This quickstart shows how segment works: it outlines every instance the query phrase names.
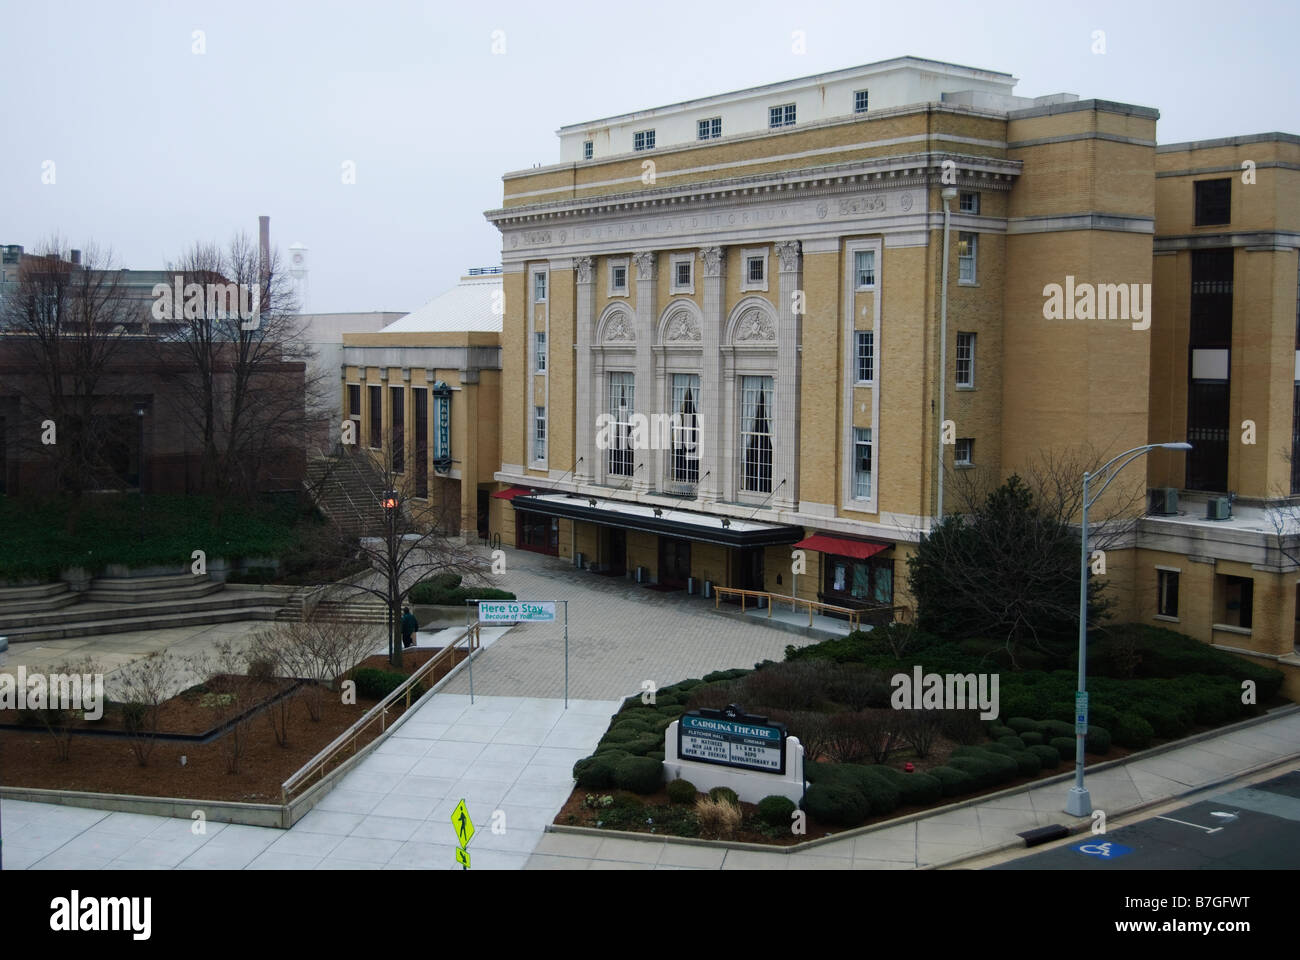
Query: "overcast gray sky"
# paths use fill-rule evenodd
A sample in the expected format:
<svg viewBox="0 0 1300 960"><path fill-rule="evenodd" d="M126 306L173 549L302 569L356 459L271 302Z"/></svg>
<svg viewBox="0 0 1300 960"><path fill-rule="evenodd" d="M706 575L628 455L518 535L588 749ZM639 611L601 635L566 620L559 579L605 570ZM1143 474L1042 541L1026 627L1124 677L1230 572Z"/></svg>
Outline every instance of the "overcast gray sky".
<svg viewBox="0 0 1300 960"><path fill-rule="evenodd" d="M36 2L0 0L0 242L34 247L56 232L70 244L111 246L119 266L157 270L197 240L226 242L240 228L255 236L258 214L271 215L272 240L282 251L297 240L310 248L310 311L412 310L449 286L465 267L498 263L500 238L481 213L501 204L501 173L559 159L557 128L566 124L910 54L1012 73L1023 97L1065 92L1159 108L1161 143L1300 128L1300 5L1291 0L1228 4L1201 2L1093 2L1060 9L1050 0L1023 3L691 2L625 0L603 3L221 2ZM1093 30L1106 31L1106 54L1091 53ZM356 184L341 183L344 160L356 163ZM492 54L495 30L505 30L505 54ZM791 53L796 29L806 36L806 54ZM203 31L205 53L193 53L197 30ZM55 183L41 182L52 159Z"/></svg>

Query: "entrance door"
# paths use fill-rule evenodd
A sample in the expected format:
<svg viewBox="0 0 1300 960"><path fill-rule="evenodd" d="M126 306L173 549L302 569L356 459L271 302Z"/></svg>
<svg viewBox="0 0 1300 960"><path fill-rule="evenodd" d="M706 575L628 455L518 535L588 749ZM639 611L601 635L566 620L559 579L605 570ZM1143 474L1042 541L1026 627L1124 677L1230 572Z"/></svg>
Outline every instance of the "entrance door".
<svg viewBox="0 0 1300 960"><path fill-rule="evenodd" d="M660 536L659 541L659 582L661 586L674 589L683 589L690 574L690 541Z"/></svg>
<svg viewBox="0 0 1300 960"><path fill-rule="evenodd" d="M623 528L603 527L601 537L601 553L600 562L608 574L612 576L626 576L626 532Z"/></svg>
<svg viewBox="0 0 1300 960"><path fill-rule="evenodd" d="M732 586L742 589L760 591L764 590L763 548L743 548L734 550L732 557ZM753 600L746 600L746 606L752 605ZM739 597L734 602L739 603Z"/></svg>
<svg viewBox="0 0 1300 960"><path fill-rule="evenodd" d="M477 531L480 538L486 540L489 536L490 495L487 490L479 489L477 493Z"/></svg>

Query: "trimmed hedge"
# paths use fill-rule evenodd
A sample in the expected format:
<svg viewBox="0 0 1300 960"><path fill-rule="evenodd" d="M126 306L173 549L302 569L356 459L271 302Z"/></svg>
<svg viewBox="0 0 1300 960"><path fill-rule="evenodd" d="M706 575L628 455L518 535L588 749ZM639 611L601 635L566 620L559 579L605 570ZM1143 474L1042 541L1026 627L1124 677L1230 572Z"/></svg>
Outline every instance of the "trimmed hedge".
<svg viewBox="0 0 1300 960"><path fill-rule="evenodd" d="M1085 742L1085 752L1101 755L1108 753L1111 747L1111 737L1109 731L1102 727L1088 724Z"/></svg>
<svg viewBox="0 0 1300 960"><path fill-rule="evenodd" d="M796 804L787 797L779 795L770 795L761 799L758 805L758 817L767 825L775 828L788 827L791 823L793 814L796 809Z"/></svg>
<svg viewBox="0 0 1300 960"><path fill-rule="evenodd" d="M725 802L734 807L738 807L740 803L738 795L733 789L723 786L718 786L708 790L708 795L709 799L715 802Z"/></svg>
<svg viewBox="0 0 1300 960"><path fill-rule="evenodd" d="M639 794L651 794L658 791L663 782L664 768L661 761L648 757L631 756L620 760L613 765L614 786Z"/></svg>
<svg viewBox="0 0 1300 960"><path fill-rule="evenodd" d="M1012 728L1003 724L993 723L988 728L988 732L990 739L997 740L1003 737L1015 735L1016 731Z"/></svg>
<svg viewBox="0 0 1300 960"><path fill-rule="evenodd" d="M1017 734L1022 734L1028 732L1037 733L1041 733L1041 721L1031 719L1024 717L1012 717L1006 721L1006 726Z"/></svg>
<svg viewBox="0 0 1300 960"><path fill-rule="evenodd" d="M957 796L975 789L973 777L967 772L958 768L950 766L941 766L930 771L929 775L939 782L941 789L942 796L946 797Z"/></svg>
<svg viewBox="0 0 1300 960"><path fill-rule="evenodd" d="M1018 752L1014 758L1018 765L1018 770L1021 776L1032 777L1038 775L1042 768L1042 763L1038 756L1033 752L1027 749Z"/></svg>
<svg viewBox="0 0 1300 960"><path fill-rule="evenodd" d="M674 804L681 804L694 803L699 792L692 782L682 779L677 779L668 783L666 790L670 802Z"/></svg>
<svg viewBox="0 0 1300 960"><path fill-rule="evenodd" d="M1020 734L1020 738L1027 747L1045 743L1045 738L1042 733L1034 731L1027 731Z"/></svg>
<svg viewBox="0 0 1300 960"><path fill-rule="evenodd" d="M1058 751L1058 753L1062 760L1073 762L1076 755L1076 738L1072 737L1055 737L1050 740L1049 744Z"/></svg>
<svg viewBox="0 0 1300 960"><path fill-rule="evenodd" d="M998 743L1010 747L1014 750L1019 751L1024 749L1026 744L1019 736L1005 736L998 739Z"/></svg>
<svg viewBox="0 0 1300 960"><path fill-rule="evenodd" d="M861 792L846 784L833 782L816 782L809 787L804 797L804 808L814 819L825 824L843 826L855 826L868 817L871 812L870 804Z"/></svg>
<svg viewBox="0 0 1300 960"><path fill-rule="evenodd" d="M408 679L409 674L392 671L369 668L360 668L353 671L352 678L356 685L356 694L369 699L381 700L395 690ZM421 681L411 689L412 702L427 691L427 686Z"/></svg>
<svg viewBox="0 0 1300 960"><path fill-rule="evenodd" d="M902 791L902 802L906 805L924 806L935 803L942 796L942 785L939 779L931 774L917 772L909 775L905 774L905 785Z"/></svg>
<svg viewBox="0 0 1300 960"><path fill-rule="evenodd" d="M1059 764L1061 760L1060 754L1056 748L1050 745L1034 745L1027 748L1029 752L1038 757L1043 770L1050 770L1056 768Z"/></svg>
<svg viewBox="0 0 1300 960"><path fill-rule="evenodd" d="M604 789L614 786L616 763L623 762L622 759L615 760L603 755L585 758L576 762L573 770L573 774L578 786L587 789Z"/></svg>
<svg viewBox="0 0 1300 960"><path fill-rule="evenodd" d="M1112 740L1118 745L1134 749L1142 749L1148 747L1154 735L1154 728L1144 717L1130 713L1121 713L1112 731Z"/></svg>

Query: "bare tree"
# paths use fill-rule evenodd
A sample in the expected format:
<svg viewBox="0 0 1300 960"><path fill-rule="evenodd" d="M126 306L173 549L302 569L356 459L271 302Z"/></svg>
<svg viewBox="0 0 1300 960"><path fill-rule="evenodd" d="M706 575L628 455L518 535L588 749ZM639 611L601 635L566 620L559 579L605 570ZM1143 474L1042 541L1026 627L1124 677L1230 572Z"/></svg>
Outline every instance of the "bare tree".
<svg viewBox="0 0 1300 960"><path fill-rule="evenodd" d="M188 658L189 669L204 679L204 686L209 688L202 696L201 705L210 710L217 726L226 728L218 737L226 759L227 774L237 774L250 738L250 731L254 716L250 709L262 685L258 679L248 674L249 652L242 649L229 639L224 639Z"/></svg>
<svg viewBox="0 0 1300 960"><path fill-rule="evenodd" d="M340 596L370 595L382 601L389 615L389 662L396 670L402 670L401 609L412 588L419 582L445 572L456 572L471 582L482 578L489 566L463 539L449 531L459 529L459 517L450 515L454 507L446 502L423 511L408 494L405 477L394 469L390 453L381 460L364 450L335 457L332 469L320 486L340 485L349 492L353 515L332 517L341 538L360 534L356 553L374 572L351 583L338 584L332 589Z"/></svg>
<svg viewBox="0 0 1300 960"><path fill-rule="evenodd" d="M133 662L120 670L113 679L123 706L124 726L130 740L132 750L140 766L146 766L156 742L160 706L174 694L176 682L180 675L181 664L175 655L166 649L154 651L144 658Z"/></svg>
<svg viewBox="0 0 1300 960"><path fill-rule="evenodd" d="M259 632L255 637L249 651L250 658L268 660L275 664L275 671L281 676L307 681L307 687L303 699L312 721L321 720L325 691L337 687L338 680L374 650L376 638L373 629L367 625L312 617L302 622L284 622ZM277 729L277 741L285 745L279 734L287 729L288 698L280 700L282 724Z"/></svg>
<svg viewBox="0 0 1300 960"><path fill-rule="evenodd" d="M55 666L53 670L42 678L44 684L42 702L38 706L31 708L39 717L55 744L58 760L68 761L75 727L85 716L85 705L84 682L98 675L102 676L102 667L95 658L86 657L76 660L66 660ZM72 689L68 684L81 684L83 709L75 709L66 702ZM28 703L32 703L33 693L28 692Z"/></svg>
<svg viewBox="0 0 1300 960"><path fill-rule="evenodd" d="M281 273L278 253L270 252L264 262L256 242L239 233L224 250L213 244L196 244L169 268L185 295L183 303L171 302L170 316L160 339L160 350L179 350L186 361L170 378L183 386L174 413L200 449L200 487L213 496L218 519L230 497L249 493L268 477L288 445L286 438L303 438L321 414L312 401L322 398L321 374L311 372L312 349L306 339L288 274Z"/></svg>
<svg viewBox="0 0 1300 960"><path fill-rule="evenodd" d="M83 260L74 264L71 252L57 238L47 242L36 256L21 266L17 289L5 300L0 329L30 374L20 379L22 401L31 414L31 423L21 432L18 446L51 467L50 490L68 493L67 532L76 532L84 491L117 482L108 451L120 431L106 413L102 391L110 365L137 314L138 304L127 295L121 271L111 266L111 255L87 244Z"/></svg>

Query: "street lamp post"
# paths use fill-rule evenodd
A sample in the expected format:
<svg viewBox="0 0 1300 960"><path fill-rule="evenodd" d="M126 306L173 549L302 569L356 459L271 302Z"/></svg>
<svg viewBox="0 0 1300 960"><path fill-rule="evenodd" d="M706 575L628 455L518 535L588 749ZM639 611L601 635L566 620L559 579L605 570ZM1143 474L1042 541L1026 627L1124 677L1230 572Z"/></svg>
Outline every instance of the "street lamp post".
<svg viewBox="0 0 1300 960"><path fill-rule="evenodd" d="M1083 478L1083 497L1082 501L1078 676L1076 700L1076 748L1075 781L1068 794L1065 813L1079 817L1089 816L1092 811L1090 795L1084 784L1084 761L1087 718L1088 714L1086 688L1086 641L1089 557L1088 546L1088 510L1120 472L1130 463L1155 449L1189 450L1193 447L1185 441L1144 445L1124 452L1112 459L1094 474L1085 471ZM1089 495L1092 480L1105 478L1095 495Z"/></svg>

